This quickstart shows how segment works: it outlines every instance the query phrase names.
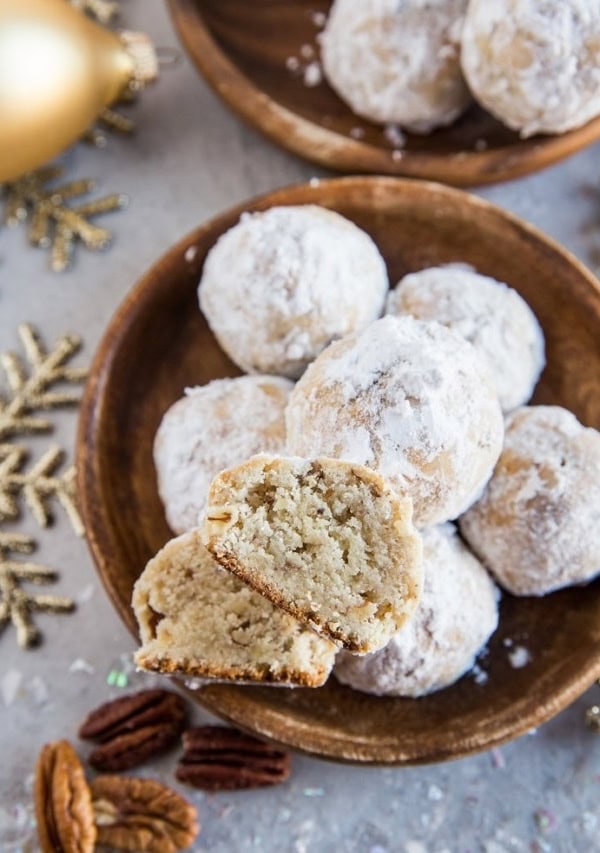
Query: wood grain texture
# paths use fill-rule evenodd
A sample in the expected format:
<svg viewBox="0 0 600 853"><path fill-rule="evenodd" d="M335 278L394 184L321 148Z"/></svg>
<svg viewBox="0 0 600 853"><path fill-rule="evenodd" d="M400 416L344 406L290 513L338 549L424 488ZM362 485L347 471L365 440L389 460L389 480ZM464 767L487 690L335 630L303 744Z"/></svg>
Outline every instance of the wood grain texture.
<svg viewBox="0 0 600 853"><path fill-rule="evenodd" d="M334 171L399 175L437 180L458 186L471 186L507 180L533 172L572 154L600 138L600 117L581 128L559 136L538 136L524 141L475 104L457 123L426 136L409 134L401 159L394 159L393 147L380 127L356 116L325 82L311 89L305 86L301 75L293 75L286 67L286 58L299 55L302 45L312 45L318 56L317 29L312 19L315 12L327 13L332 2L326 0L168 0L175 27L193 62L224 102L250 124L293 153ZM359 140L351 136L352 128L364 129L364 137ZM477 150L483 139L487 150Z"/></svg>
<svg viewBox="0 0 600 853"><path fill-rule="evenodd" d="M214 378L237 375L237 369L220 350L198 309L196 289L205 255L219 235L234 224L243 210L261 210L277 204L317 203L346 215L371 234L385 257L393 284L404 274L431 265L463 260L516 288L536 312L546 335L548 363L533 400L538 403L557 403L570 409L586 424L600 429L600 288L596 279L576 259L535 229L489 203L459 191L434 184L388 178L345 178L280 190L236 207L192 232L152 267L117 311L96 354L82 407L78 444L78 486L89 543L102 580L118 612L134 634L135 622L130 606L132 586L147 562L170 536L158 495L152 458L152 441L162 414L187 385L202 384ZM209 709L245 728L310 753L340 760L393 764L432 762L468 754L511 739L556 714L600 676L600 581L585 587L565 590L542 599L502 597L500 629L490 643L488 684L479 687L467 676L448 689L418 700L369 697L330 681L324 688L291 690L217 685L206 687L193 695ZM522 637L533 658L524 669L512 669L501 639Z"/></svg>

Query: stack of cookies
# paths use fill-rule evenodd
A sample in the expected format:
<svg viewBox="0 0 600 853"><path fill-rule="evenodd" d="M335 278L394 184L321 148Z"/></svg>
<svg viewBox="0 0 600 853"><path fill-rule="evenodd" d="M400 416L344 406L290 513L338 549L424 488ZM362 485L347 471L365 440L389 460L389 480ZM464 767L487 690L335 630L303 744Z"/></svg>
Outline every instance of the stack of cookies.
<svg viewBox="0 0 600 853"><path fill-rule="evenodd" d="M587 582L600 571L600 435L560 407L526 406L544 366L544 339L535 315L515 290L460 263L413 272L390 290L385 262L371 238L353 223L331 211L307 204L247 214L219 239L206 258L199 288L200 307L222 348L247 375L192 388L166 412L154 442L159 490L169 524L177 535L150 562L135 585L133 601L142 643L135 660L144 669L202 679L319 687L333 671L341 682L375 695L420 696L451 684L469 670L498 623L499 584L514 595L543 595L570 584Z"/></svg>

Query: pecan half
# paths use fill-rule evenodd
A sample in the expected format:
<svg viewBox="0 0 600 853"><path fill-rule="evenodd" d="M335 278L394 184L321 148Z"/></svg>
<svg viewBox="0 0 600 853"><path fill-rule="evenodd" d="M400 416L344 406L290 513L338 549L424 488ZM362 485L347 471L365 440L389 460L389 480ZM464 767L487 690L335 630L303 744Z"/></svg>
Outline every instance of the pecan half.
<svg viewBox="0 0 600 853"><path fill-rule="evenodd" d="M124 770L137 766L149 757L171 746L177 739L185 725L185 703L180 695L164 690L148 690L125 696L111 702L106 703L90 713L79 729L79 736L85 739L99 740L102 744L89 755L89 763L99 770L108 771Z"/></svg>
<svg viewBox="0 0 600 853"><path fill-rule="evenodd" d="M156 780L105 775L96 778L91 785L93 804L98 832L98 844L124 851L146 851L150 853L175 853L188 847L198 835L200 829L196 809L176 792Z"/></svg>
<svg viewBox="0 0 600 853"><path fill-rule="evenodd" d="M290 754L285 751L231 728L220 726L202 726L189 729L182 735L185 752L176 770L176 778L183 783L206 790L232 790L273 785L285 781L290 775Z"/></svg>
<svg viewBox="0 0 600 853"><path fill-rule="evenodd" d="M42 748L36 764L34 793L38 835L43 853L93 853L96 839L96 831L90 791L80 760L68 741L62 740L47 744Z"/></svg>
<svg viewBox="0 0 600 853"><path fill-rule="evenodd" d="M183 723L185 716L185 702L179 694L160 689L154 689L126 695L103 704L89 714L81 725L79 731L79 738L104 742L118 736L145 726L154 725L165 722L173 723L178 722Z"/></svg>

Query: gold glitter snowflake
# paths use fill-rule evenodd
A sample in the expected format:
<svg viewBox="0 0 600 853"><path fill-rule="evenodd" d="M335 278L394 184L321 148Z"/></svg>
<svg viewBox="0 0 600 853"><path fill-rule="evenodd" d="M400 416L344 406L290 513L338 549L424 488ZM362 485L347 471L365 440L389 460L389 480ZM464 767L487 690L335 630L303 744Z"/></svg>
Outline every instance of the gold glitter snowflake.
<svg viewBox="0 0 600 853"><path fill-rule="evenodd" d="M57 573L48 567L39 564L11 559L9 555L13 553L30 554L34 549L34 541L28 537L20 534L0 532L0 632L11 623L16 630L18 645L23 648L28 648L38 644L41 638L40 632L33 622L32 615L37 612L67 613L75 608L74 602L68 598L43 594L33 594L22 589L21 583L46 584L57 580Z"/></svg>
<svg viewBox="0 0 600 853"><path fill-rule="evenodd" d="M23 472L22 468L28 457L28 452L25 447L9 444L0 444L0 521L13 520L19 516L19 497L25 503L40 526L45 527L53 520L48 505L49 501L54 498L61 504L77 535L83 535L83 525L75 503L75 468L71 466L59 477L54 473L64 460L64 452L58 447L50 447L28 471Z"/></svg>
<svg viewBox="0 0 600 853"><path fill-rule="evenodd" d="M90 217L120 209L126 205L127 198L120 194L112 194L105 197L71 207L66 203L71 199L91 192L96 187L92 179L80 179L57 186L48 187L48 183L53 181L63 173L59 166L47 166L5 185L6 201L4 219L9 226L15 226L25 221L29 221L29 240L32 245L51 249L51 269L60 272L68 268L71 262L76 242L80 241L89 250L102 250L110 244L111 236L109 231L90 222Z"/></svg>
<svg viewBox="0 0 600 853"><path fill-rule="evenodd" d="M59 339L53 350L47 352L32 326L24 323L18 329L29 367L28 373L20 356L10 352L0 353L0 364L4 370L10 391L9 396L3 399L0 395L0 441L19 434L50 431L52 425L49 421L33 414L40 410L79 403L80 396L71 392L56 390L54 386L64 383L79 383L85 380L87 373L86 369L66 366L80 348L81 342L78 336L65 335Z"/></svg>

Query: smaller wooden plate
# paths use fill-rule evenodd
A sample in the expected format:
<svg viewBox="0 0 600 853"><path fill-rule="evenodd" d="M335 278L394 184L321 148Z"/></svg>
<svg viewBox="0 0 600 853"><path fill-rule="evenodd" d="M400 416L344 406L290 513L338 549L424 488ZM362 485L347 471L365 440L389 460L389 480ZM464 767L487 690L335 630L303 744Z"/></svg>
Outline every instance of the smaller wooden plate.
<svg viewBox="0 0 600 853"><path fill-rule="evenodd" d="M311 60L302 58L303 45L319 56L315 15L328 14L331 0L168 0L176 29L193 62L221 98L244 119L287 150L327 168L342 172L401 175L441 181L458 186L473 186L512 179L540 169L574 153L600 138L600 117L580 128L559 136L538 136L525 141L476 105L451 127L440 129L427 136L407 135L403 149L397 152L381 127L356 116L325 81L311 89L304 85L302 74L290 72L285 63L293 56L305 66Z"/></svg>
<svg viewBox="0 0 600 853"><path fill-rule="evenodd" d="M537 403L558 403L570 409L586 424L600 428L600 290L594 277L574 258L535 229L481 199L439 185L388 178L344 178L283 189L242 204L196 229L159 260L135 287L114 316L96 354L82 405L77 451L78 485L86 533L100 576L119 614L135 635L136 627L130 604L133 584L149 559L170 537L156 485L151 446L161 417L185 387L240 373L218 347L198 308L197 286L206 253L245 210L263 210L274 205L315 203L340 212L371 234L386 260L392 284L408 272L436 264L464 261L516 288L533 307L545 331L548 363L534 398ZM586 587L569 589L541 599L502 597L500 629L493 635L484 665L489 681L480 686L468 675L452 687L419 700L379 698L355 692L332 680L320 690L213 685L193 694L205 707L245 728L310 753L340 760L397 764L438 761L471 753L513 738L557 713L600 676L600 581ZM503 638L527 646L532 661L522 669L511 668Z"/></svg>

